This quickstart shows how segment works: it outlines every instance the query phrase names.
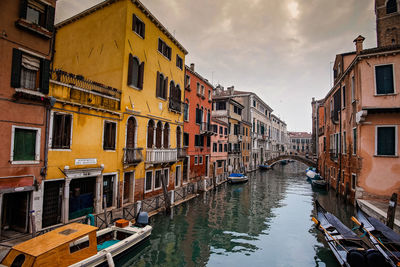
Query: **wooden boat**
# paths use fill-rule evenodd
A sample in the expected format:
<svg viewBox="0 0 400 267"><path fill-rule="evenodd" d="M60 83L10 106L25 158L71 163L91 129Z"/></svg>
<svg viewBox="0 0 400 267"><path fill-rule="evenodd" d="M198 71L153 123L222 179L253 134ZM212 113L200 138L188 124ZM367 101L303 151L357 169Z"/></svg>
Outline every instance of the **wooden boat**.
<svg viewBox="0 0 400 267"><path fill-rule="evenodd" d="M248 177L240 173L231 173L233 174L229 175L228 180L229 183L244 183L248 181Z"/></svg>
<svg viewBox="0 0 400 267"><path fill-rule="evenodd" d="M369 233L367 235L374 247L384 255L386 259L390 262L391 266L400 266L400 235L387 226L376 218L369 216L361 210L357 203L357 212L356 216L358 220L362 225L360 226L360 230L364 232L368 231Z"/></svg>
<svg viewBox="0 0 400 267"><path fill-rule="evenodd" d="M326 189L327 185L327 182L323 179L311 179L312 186L322 189Z"/></svg>
<svg viewBox="0 0 400 267"><path fill-rule="evenodd" d="M265 165L262 164L258 166L260 167L259 168L262 170L268 170L272 168L270 165L264 164Z"/></svg>
<svg viewBox="0 0 400 267"><path fill-rule="evenodd" d="M315 204L317 212L317 217L318 221L317 226L322 229L326 242L341 266L349 267L362 266L389 266L383 255L379 251L374 249L366 243L336 217L327 211L320 205L318 201L315 201Z"/></svg>
<svg viewBox="0 0 400 267"><path fill-rule="evenodd" d="M13 247L2 261L0 266L21 266L25 267L32 266L55 266L59 267L70 266L97 266L104 263L110 265L114 264L112 258L129 249L151 235L152 227L148 225L144 227L136 227L126 220L119 220L119 224L97 231L97 227L78 223L74 223L66 225L17 245Z"/></svg>

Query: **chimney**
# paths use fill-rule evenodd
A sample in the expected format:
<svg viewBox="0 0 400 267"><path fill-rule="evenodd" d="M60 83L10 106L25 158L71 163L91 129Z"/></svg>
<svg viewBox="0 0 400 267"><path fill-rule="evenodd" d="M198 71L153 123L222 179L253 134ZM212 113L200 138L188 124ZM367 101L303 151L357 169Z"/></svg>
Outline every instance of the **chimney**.
<svg viewBox="0 0 400 267"><path fill-rule="evenodd" d="M355 42L356 46L356 53L357 55L360 54L360 53L363 49L363 41L366 39L362 36L360 35L352 42Z"/></svg>
<svg viewBox="0 0 400 267"><path fill-rule="evenodd" d="M228 87L227 90L229 94L229 95L233 95L234 91L234 86L230 86L232 87Z"/></svg>
<svg viewBox="0 0 400 267"><path fill-rule="evenodd" d="M194 73L195 68L195 64L193 63L190 64L190 68Z"/></svg>

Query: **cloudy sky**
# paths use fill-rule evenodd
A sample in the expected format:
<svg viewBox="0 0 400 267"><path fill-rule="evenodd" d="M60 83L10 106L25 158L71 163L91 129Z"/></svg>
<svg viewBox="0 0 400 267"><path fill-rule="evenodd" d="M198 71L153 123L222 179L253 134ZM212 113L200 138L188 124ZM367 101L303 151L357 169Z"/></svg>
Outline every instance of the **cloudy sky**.
<svg viewBox="0 0 400 267"><path fill-rule="evenodd" d="M196 71L215 84L219 83L226 88L232 85L238 90L255 92L273 109L275 114L286 121L289 131L311 131L311 97L322 98L329 91L331 84L331 66L336 54L355 50L353 40L360 34L366 37L364 48L376 47L374 0L195 0L140 0L149 9L189 52L185 64L196 63ZM58 0L56 22L61 21L102 1L100 0Z"/></svg>

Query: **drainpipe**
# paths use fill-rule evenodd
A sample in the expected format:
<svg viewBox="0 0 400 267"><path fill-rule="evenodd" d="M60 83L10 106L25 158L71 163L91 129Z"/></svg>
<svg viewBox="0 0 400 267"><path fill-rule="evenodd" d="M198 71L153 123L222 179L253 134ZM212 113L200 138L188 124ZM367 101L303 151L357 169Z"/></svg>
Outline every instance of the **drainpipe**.
<svg viewBox="0 0 400 267"><path fill-rule="evenodd" d="M340 191L340 184L342 169L342 155L341 151L342 147L342 142L339 142L339 147L338 151L340 151L339 156L339 172L337 182L336 195L339 195ZM342 121L341 108L340 106L339 114L340 132L339 140L342 141Z"/></svg>

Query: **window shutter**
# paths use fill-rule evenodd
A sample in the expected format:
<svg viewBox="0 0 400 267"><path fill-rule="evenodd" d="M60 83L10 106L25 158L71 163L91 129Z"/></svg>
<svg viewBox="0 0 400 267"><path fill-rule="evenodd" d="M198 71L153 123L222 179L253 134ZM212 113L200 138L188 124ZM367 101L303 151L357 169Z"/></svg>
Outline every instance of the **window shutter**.
<svg viewBox="0 0 400 267"><path fill-rule="evenodd" d="M160 74L157 70L156 85L156 96L158 97L162 96L160 94Z"/></svg>
<svg viewBox="0 0 400 267"><path fill-rule="evenodd" d="M11 77L11 86L15 88L19 88L20 87L21 73L22 53L21 51L15 48L13 50L12 66Z"/></svg>
<svg viewBox="0 0 400 267"><path fill-rule="evenodd" d="M162 94L164 99L167 99L167 95L168 81L168 77L166 77L164 81L164 85Z"/></svg>
<svg viewBox="0 0 400 267"><path fill-rule="evenodd" d="M132 81L133 77L132 76L133 62L134 58L133 58L132 54L129 54L128 72L128 76L127 83L128 85L132 85Z"/></svg>
<svg viewBox="0 0 400 267"><path fill-rule="evenodd" d="M135 31L135 27L137 19L136 15L134 14L133 13L132 20L132 31L136 32Z"/></svg>
<svg viewBox="0 0 400 267"><path fill-rule="evenodd" d="M26 19L27 13L28 0L21 0L20 3L20 18Z"/></svg>
<svg viewBox="0 0 400 267"><path fill-rule="evenodd" d="M52 6L48 5L46 8L46 29L50 31L51 32L53 32L54 28L55 9L53 6Z"/></svg>
<svg viewBox="0 0 400 267"><path fill-rule="evenodd" d="M41 59L40 81L40 92L44 94L48 94L49 92L49 87L50 69L50 61L45 59Z"/></svg>
<svg viewBox="0 0 400 267"><path fill-rule="evenodd" d="M143 23L141 24L142 30L142 36L144 40L145 38L145 24Z"/></svg>
<svg viewBox="0 0 400 267"><path fill-rule="evenodd" d="M138 79L139 79L138 83L138 87L141 89L143 89L144 73L144 62L142 62L139 67L139 72Z"/></svg>

